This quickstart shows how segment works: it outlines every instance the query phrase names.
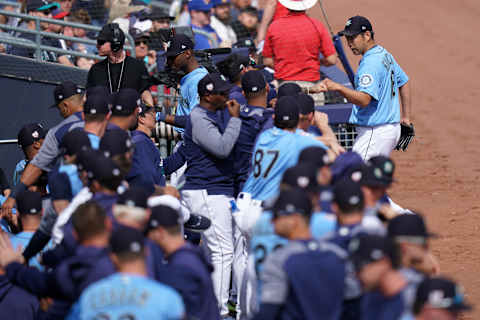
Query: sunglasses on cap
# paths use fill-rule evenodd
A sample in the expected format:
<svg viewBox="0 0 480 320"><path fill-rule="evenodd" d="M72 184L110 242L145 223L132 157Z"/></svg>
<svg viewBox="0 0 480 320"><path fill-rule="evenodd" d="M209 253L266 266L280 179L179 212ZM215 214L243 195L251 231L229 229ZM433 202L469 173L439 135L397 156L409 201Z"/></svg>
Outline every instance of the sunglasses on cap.
<svg viewBox="0 0 480 320"><path fill-rule="evenodd" d="M147 40L139 40L135 41L135 46L138 46L143 43L143 44L148 45L149 43L149 41Z"/></svg>

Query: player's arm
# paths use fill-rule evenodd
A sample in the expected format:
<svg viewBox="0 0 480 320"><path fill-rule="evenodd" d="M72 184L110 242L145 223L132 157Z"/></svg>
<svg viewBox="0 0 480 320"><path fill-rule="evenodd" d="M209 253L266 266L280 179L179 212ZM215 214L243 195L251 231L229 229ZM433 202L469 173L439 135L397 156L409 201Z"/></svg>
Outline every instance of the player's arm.
<svg viewBox="0 0 480 320"><path fill-rule="evenodd" d="M268 0L265 6L261 22L259 28L258 26L257 35L255 42L257 44L263 40L264 40L267 32L268 27L272 20L275 13L277 2L277 0Z"/></svg>
<svg viewBox="0 0 480 320"><path fill-rule="evenodd" d="M273 69L274 67L274 59L270 57L264 57L263 60L263 64L268 67Z"/></svg>
<svg viewBox="0 0 480 320"><path fill-rule="evenodd" d="M153 98L149 90L144 90L141 95L142 101L146 104L150 106L153 106L154 104Z"/></svg>
<svg viewBox="0 0 480 320"><path fill-rule="evenodd" d="M337 56L336 54L332 54L325 58L323 58L320 60L320 64L324 66L330 66L335 65L337 60Z"/></svg>
<svg viewBox="0 0 480 320"><path fill-rule="evenodd" d="M372 97L368 94L364 92L351 89L344 86L329 79L324 79L324 80L310 88L309 92L314 93L330 91L336 91L338 92L347 99L347 101L360 107L366 107L371 103Z"/></svg>
<svg viewBox="0 0 480 320"><path fill-rule="evenodd" d="M408 125L410 125L411 121L411 95L410 80L403 85L403 86L399 87L400 100L401 106L401 112L402 114L401 119L401 123Z"/></svg>

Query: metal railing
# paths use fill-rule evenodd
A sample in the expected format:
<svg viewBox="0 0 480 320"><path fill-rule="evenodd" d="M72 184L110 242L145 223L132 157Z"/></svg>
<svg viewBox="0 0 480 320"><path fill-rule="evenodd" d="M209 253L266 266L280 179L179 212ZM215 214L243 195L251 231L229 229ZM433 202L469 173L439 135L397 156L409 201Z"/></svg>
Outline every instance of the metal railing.
<svg viewBox="0 0 480 320"><path fill-rule="evenodd" d="M0 29L25 33L35 34L35 42L25 39L9 36L2 36L0 33L0 43L5 43L13 45L35 49L35 56L37 60L41 60L41 51L43 50L68 55L88 58L91 59L103 59L103 57L96 55L73 50L67 50L50 46L46 46L42 44L42 37L46 37L66 40L69 41L94 45L97 43L95 40L75 37L66 36L62 34L41 31L40 22L46 22L63 26L67 26L97 32L101 30L101 27L65 21L40 17L4 10L0 10L0 15L19 18L23 20L35 20L35 30L4 24L0 24ZM124 46L125 49L130 51L130 56L135 57L134 41L130 34L125 34L126 38L131 45ZM0 5L4 4L5 5L10 3L6 1L0 1Z"/></svg>

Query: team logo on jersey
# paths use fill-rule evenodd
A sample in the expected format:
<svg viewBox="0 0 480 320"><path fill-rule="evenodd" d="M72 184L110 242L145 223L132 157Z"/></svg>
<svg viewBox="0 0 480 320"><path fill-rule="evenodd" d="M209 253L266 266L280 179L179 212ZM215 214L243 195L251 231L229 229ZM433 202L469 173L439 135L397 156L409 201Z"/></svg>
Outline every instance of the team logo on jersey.
<svg viewBox="0 0 480 320"><path fill-rule="evenodd" d="M361 86L366 87L370 86L373 82L373 78L372 76L368 74L365 74L361 76L359 81Z"/></svg>

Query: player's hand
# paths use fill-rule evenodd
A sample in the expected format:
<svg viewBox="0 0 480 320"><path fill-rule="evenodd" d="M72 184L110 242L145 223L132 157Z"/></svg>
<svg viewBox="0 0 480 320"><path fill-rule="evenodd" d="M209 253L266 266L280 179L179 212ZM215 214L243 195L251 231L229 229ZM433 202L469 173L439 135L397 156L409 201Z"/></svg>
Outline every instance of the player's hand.
<svg viewBox="0 0 480 320"><path fill-rule="evenodd" d="M315 111L314 114L314 116L312 120L313 123L311 124L313 125L320 129L327 125L328 125L328 115L325 113L317 111Z"/></svg>
<svg viewBox="0 0 480 320"><path fill-rule="evenodd" d="M400 123L405 125L410 126L412 123L410 118L408 117L402 117Z"/></svg>
<svg viewBox="0 0 480 320"><path fill-rule="evenodd" d="M148 53L148 58L149 56L148 63L150 65L152 65L156 63L156 56L157 54L155 50L149 50Z"/></svg>
<svg viewBox="0 0 480 320"><path fill-rule="evenodd" d="M9 264L13 262L18 262L23 264L25 261L22 254L22 250L21 246L16 249L13 248L7 233L1 231L0 236L0 265L3 269Z"/></svg>
<svg viewBox="0 0 480 320"><path fill-rule="evenodd" d="M240 105L235 99L231 99L226 102L226 105L231 116L234 117L239 117L240 109Z"/></svg>
<svg viewBox="0 0 480 320"><path fill-rule="evenodd" d="M330 91L334 91L339 90L339 84L330 79L326 78L319 83L314 86L319 86L317 87L323 90L324 91L318 91L321 92Z"/></svg>
<svg viewBox="0 0 480 320"><path fill-rule="evenodd" d="M1 208L1 216L3 217L7 217L11 215L12 213L12 209L15 205L16 201L14 198L10 197L8 197L3 204Z"/></svg>

